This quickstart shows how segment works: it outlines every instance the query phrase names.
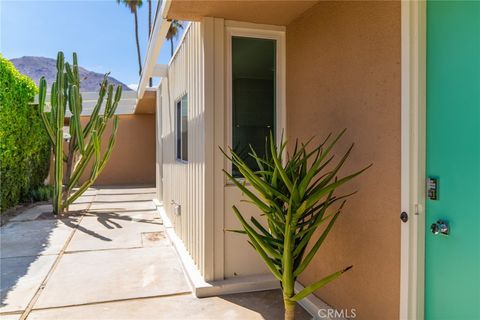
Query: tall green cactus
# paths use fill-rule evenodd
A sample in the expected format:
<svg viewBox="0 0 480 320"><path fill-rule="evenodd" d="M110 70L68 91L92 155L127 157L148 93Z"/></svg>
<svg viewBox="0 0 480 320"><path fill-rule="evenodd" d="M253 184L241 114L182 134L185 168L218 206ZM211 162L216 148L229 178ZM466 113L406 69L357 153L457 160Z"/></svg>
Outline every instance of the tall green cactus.
<svg viewBox="0 0 480 320"><path fill-rule="evenodd" d="M87 124L83 128L80 120L82 109L82 96L80 92L80 80L77 55L73 52L73 65L65 62L63 52L59 52L57 56L57 76L51 87L50 112L46 112L45 108L46 102L47 84L44 77L40 78L39 89L39 109L46 130L52 142L54 158L54 187L53 206L55 214L62 214L68 211L69 206L91 186L105 167L113 149L119 120L115 112L121 97L122 89L120 85L116 87L115 94L113 85L108 84L108 74L105 75L100 86L98 99ZM108 123L112 118L113 128L106 150L102 156L101 149L101 138ZM71 114L69 122L70 139L66 140L64 136L65 116L67 105ZM89 178L80 185L79 180L93 157L93 165ZM106 101L103 115L100 111L106 96Z"/></svg>

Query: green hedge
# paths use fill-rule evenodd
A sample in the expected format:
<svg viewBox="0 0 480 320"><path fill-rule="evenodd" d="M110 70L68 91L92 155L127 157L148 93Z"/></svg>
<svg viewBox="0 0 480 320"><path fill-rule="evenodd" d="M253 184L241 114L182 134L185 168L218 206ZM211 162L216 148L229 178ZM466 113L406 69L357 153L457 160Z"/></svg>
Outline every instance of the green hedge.
<svg viewBox="0 0 480 320"><path fill-rule="evenodd" d="M28 195L30 191L37 188L41 185L48 174L50 150L50 142L41 122L40 116L36 107L30 104L38 90L33 80L19 73L11 62L0 55L0 151L1 211L13 206L24 200Z"/></svg>

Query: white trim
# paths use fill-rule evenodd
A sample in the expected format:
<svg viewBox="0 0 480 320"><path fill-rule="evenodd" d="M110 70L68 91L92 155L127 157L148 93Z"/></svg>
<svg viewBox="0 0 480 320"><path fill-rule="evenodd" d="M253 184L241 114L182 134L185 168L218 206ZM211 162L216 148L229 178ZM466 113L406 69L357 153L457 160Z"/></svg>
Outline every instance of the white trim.
<svg viewBox="0 0 480 320"><path fill-rule="evenodd" d="M271 275L267 274L265 275L257 275L238 277L222 280L207 282L207 286L194 287L194 295L199 298L223 295L240 293L261 291L278 289L280 288L279 281Z"/></svg>
<svg viewBox="0 0 480 320"><path fill-rule="evenodd" d="M162 202L154 198L153 202L163 222L166 234L176 251L187 279L189 285L194 295L199 298L229 294L269 290L280 289L279 282L274 276L269 274L248 276L215 281L205 281L185 247L183 242L176 234L173 225L165 211ZM316 320L320 310L334 309L316 296L312 294L298 302ZM303 285L297 281L295 284L295 292L297 293L303 289ZM333 319L326 317L322 317L322 319L331 320L339 320L344 319L337 317Z"/></svg>
<svg viewBox="0 0 480 320"><path fill-rule="evenodd" d="M153 69L152 73L152 77L168 77L168 65L164 64L156 64ZM148 87L147 90L149 89Z"/></svg>
<svg viewBox="0 0 480 320"><path fill-rule="evenodd" d="M218 150L218 146L225 148L225 53L225 47L224 43L225 39L225 29L224 20L219 18L214 18L214 103L214 155L213 159L214 163L213 182L214 208L214 280L223 280L225 268L225 254L224 250L225 246L224 229L225 219L224 214L225 210L224 203L225 199L224 180L224 175L220 174L225 166L225 158L222 153Z"/></svg>
<svg viewBox="0 0 480 320"><path fill-rule="evenodd" d="M426 1L402 1L402 99L401 124L402 132L401 155L401 209L409 214L409 220L401 225L401 268L400 291L400 319L416 320L424 319L424 294L425 224L424 205L425 193L424 188L425 166L425 132L426 124L425 113L426 105L425 101L426 91Z"/></svg>
<svg viewBox="0 0 480 320"><path fill-rule="evenodd" d="M189 284L194 295L199 298L227 294L268 290L279 289L279 283L277 279L270 275L262 275L245 277L241 277L224 280L206 282L194 262L187 250L183 242L176 234L172 223L165 211L163 204L155 198L153 202L163 222L166 235L176 251Z"/></svg>
<svg viewBox="0 0 480 320"><path fill-rule="evenodd" d="M166 35L171 24L171 22L166 19L171 4L171 0L164 0L160 9L160 14L155 21L149 41L147 49L147 53L144 62L142 72L139 83L138 90L138 94L137 98L141 99L143 96L148 83L148 79L152 76L153 69L156 64L157 60L160 50L164 44Z"/></svg>
<svg viewBox="0 0 480 320"><path fill-rule="evenodd" d="M265 24L261 24L246 22L229 20L225 20L225 26L228 28L234 28L246 30L256 30L260 32L263 30L266 31L270 31L285 32L287 27L283 26L271 25Z"/></svg>
<svg viewBox="0 0 480 320"><path fill-rule="evenodd" d="M183 99L186 98L187 110L187 117L188 119L189 102L189 96L185 91L181 96L174 100L174 115L175 127L174 125L175 132L174 136L175 140L175 159L177 163L186 164L189 162L188 158L185 161L183 158L183 143L184 145L183 136L183 128L184 130L182 119L182 110L184 106L183 103ZM178 148L177 142L180 137L180 150ZM180 106L180 120L179 118L178 109ZM188 135L188 120L187 121L187 137ZM188 149L188 139L187 141L187 151ZM180 159L178 156L179 151L180 153ZM179 123L181 127L177 127ZM188 151L186 156L188 157Z"/></svg>
<svg viewBox="0 0 480 320"><path fill-rule="evenodd" d="M162 126L162 92L161 81L156 90L156 108L155 121L156 119L155 134L156 138L155 139L156 143L155 147L156 161L156 194L158 199L163 202L163 149Z"/></svg>
<svg viewBox="0 0 480 320"><path fill-rule="evenodd" d="M216 149L214 142L215 126L215 93L216 89L215 84L215 28L214 23L215 19L210 17L204 17L200 25L201 37L203 44L203 77L202 82L204 106L204 180L203 184L204 208L203 235L204 243L203 260L203 271L204 279L208 281L215 280L215 215L214 202L215 204L214 180L215 172L214 153Z"/></svg>
<svg viewBox="0 0 480 320"><path fill-rule="evenodd" d="M410 107L410 32L411 25L410 20L410 12L411 2L401 2L401 60L401 83L401 163L401 210L411 214L408 210L410 198L409 195L410 165L409 167L410 155L409 141L410 133L410 123L409 119ZM401 230L401 263L400 276L401 280L400 285L400 319L407 319L409 304L409 285L410 287L409 277L410 239L409 235L410 231L410 222L402 223Z"/></svg>
<svg viewBox="0 0 480 320"><path fill-rule="evenodd" d="M276 104L275 108L276 122L276 137L277 141L281 141L282 135L286 137L286 62L285 27L232 21L231 21L225 21L226 30L225 31L225 60L226 66L225 70L226 84L226 120L225 124L226 136L226 144L232 146L232 62L231 39L233 36L237 36L276 40ZM225 167L229 173L231 170L231 166L226 164Z"/></svg>
<svg viewBox="0 0 480 320"><path fill-rule="evenodd" d="M331 320L345 320L344 318L336 316L332 318L328 316L328 310L337 310L332 307L317 297L313 293L304 298L297 303L302 306L314 319ZM296 280L294 287L295 293L297 293L304 289L304 286ZM338 312L335 314L338 315L342 313Z"/></svg>
<svg viewBox="0 0 480 320"><path fill-rule="evenodd" d="M175 249L180 260L184 271L187 276L187 278L192 289L197 285L204 282L203 278L200 273L185 247L182 240L176 235L173 223L171 221L166 213L162 202L155 199L153 201L160 216L162 220L165 232L169 240L172 244Z"/></svg>

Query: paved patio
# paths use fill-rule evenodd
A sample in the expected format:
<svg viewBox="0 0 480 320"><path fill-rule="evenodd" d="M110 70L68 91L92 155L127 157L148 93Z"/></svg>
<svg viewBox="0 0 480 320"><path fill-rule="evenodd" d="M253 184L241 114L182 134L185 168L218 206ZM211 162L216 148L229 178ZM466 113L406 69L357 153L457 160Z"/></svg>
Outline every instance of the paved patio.
<svg viewBox="0 0 480 320"><path fill-rule="evenodd" d="M31 208L14 218L1 229L1 293L0 316L4 320L29 319L236 319L280 319L284 316L280 291L268 291L199 299L192 295L176 253L165 235L162 222L151 199L155 196L153 188L101 188L88 190L70 209L78 213L63 219L56 219L52 216L50 205L44 205ZM299 307L297 319L311 319L309 315Z"/></svg>

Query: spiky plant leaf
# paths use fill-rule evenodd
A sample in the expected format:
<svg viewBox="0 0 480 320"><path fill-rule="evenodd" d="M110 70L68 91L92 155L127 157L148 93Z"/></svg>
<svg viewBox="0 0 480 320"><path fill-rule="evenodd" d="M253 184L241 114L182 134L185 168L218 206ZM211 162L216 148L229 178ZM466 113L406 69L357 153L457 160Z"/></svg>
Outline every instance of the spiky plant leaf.
<svg viewBox="0 0 480 320"><path fill-rule="evenodd" d="M234 205L233 210L243 229L231 231L247 235L251 246L257 251L273 275L281 282L285 305L289 319L293 316L291 305L332 281L352 267L345 268L316 282L295 295L294 288L295 280L308 266L333 227L347 200L353 193L336 196L335 191L368 169L370 166L346 176L338 176L341 169L351 153L353 144L335 165L331 166L334 157L331 152L345 132L343 129L332 141L330 135L312 150L308 150L312 140L299 144L297 140L292 155L286 152L287 142L281 141L276 147L272 133L270 134L266 155L261 158L252 147L249 155L257 165L256 169L249 167L243 157L229 148L229 153L222 151L227 158L243 177L242 182L224 169L227 178L242 191L243 195L262 212L263 223L252 216L249 223ZM313 239L317 229L325 224L327 225L317 238ZM342 201L339 207L333 208L338 201ZM308 246L313 240L313 246Z"/></svg>

